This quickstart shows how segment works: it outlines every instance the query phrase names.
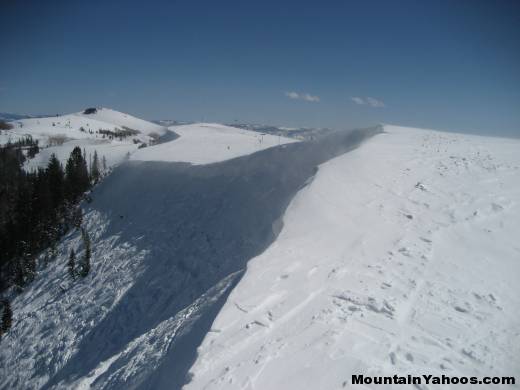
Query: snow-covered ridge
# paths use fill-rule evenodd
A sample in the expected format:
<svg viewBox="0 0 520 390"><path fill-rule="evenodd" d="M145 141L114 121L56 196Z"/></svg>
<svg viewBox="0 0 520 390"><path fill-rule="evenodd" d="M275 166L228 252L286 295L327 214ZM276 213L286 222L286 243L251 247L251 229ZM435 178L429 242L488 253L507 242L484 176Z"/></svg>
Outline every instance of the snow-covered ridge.
<svg viewBox="0 0 520 390"><path fill-rule="evenodd" d="M520 288L517 281L520 271L518 236L520 232L520 141L386 126L386 133L374 137L358 149L321 165L314 181L294 198L284 217L284 228L276 241L262 254L249 262L246 274L230 295L199 350L199 356L191 370L192 380L184 389L280 389L401 388L388 386L351 386L352 374L371 376L389 375L512 376L520 373Z"/></svg>

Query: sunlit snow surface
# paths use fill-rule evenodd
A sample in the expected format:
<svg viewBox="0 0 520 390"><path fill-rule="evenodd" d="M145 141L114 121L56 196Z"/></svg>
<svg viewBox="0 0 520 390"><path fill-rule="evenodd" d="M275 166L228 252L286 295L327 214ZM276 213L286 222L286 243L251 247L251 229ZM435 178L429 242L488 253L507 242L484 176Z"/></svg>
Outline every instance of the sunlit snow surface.
<svg viewBox="0 0 520 390"><path fill-rule="evenodd" d="M217 124L201 123L197 124L170 127L181 138L149 148L139 150L131 156L131 160L149 161L186 162L194 164L205 164L217 162L253 153L264 149L283 144L297 142L295 139L291 139Z"/></svg>
<svg viewBox="0 0 520 390"><path fill-rule="evenodd" d="M261 255L250 261L244 277L230 295L199 350L199 356L191 371L194 379L185 389L284 389L397 388L401 386L351 386L351 375L426 374L460 376L518 375L520 371L520 247L520 141L386 126L386 134L377 135L358 149L323 164L313 182L295 197L284 216L284 228L275 243Z"/></svg>
<svg viewBox="0 0 520 390"><path fill-rule="evenodd" d="M97 151L101 164L104 156L107 169L113 167L128 159L128 155L137 150L140 143L150 143L153 139L163 135L168 131L165 127L137 118L127 114L106 108L98 108L95 114L85 114L81 112L51 117L23 119L11 122L14 129L0 132L0 145L10 141L14 142L27 136L39 141L40 151L34 158L26 161L25 167L29 170L47 166L50 156L54 153L62 163L65 163L74 147L79 146L84 150L88 159L92 158L94 151ZM111 139L96 132L100 130L116 131L116 129L122 130L126 128L137 131L137 134L121 139L116 138Z"/></svg>
<svg viewBox="0 0 520 390"><path fill-rule="evenodd" d="M81 112L53 117L24 119L11 122L14 129L0 132L0 145L9 141L13 142L29 135L34 139L39 141L40 151L33 159L27 160L25 167L29 170L47 166L51 154L55 154L64 164L75 146L80 146L90 160L96 150L100 160L105 159L107 168L115 167L127 159L142 161L186 162L196 165L223 161L257 152L271 147L299 141L294 139L257 132L218 124L202 123L170 127L170 130L162 126L107 108L98 108L95 114L85 114ZM100 130L122 130L126 127L140 133L121 139L116 138L112 139L96 133ZM144 148L138 149L139 143L154 144L152 137L163 136L169 131L179 136L164 140L160 138L158 144ZM64 142L56 145L56 138L61 138Z"/></svg>

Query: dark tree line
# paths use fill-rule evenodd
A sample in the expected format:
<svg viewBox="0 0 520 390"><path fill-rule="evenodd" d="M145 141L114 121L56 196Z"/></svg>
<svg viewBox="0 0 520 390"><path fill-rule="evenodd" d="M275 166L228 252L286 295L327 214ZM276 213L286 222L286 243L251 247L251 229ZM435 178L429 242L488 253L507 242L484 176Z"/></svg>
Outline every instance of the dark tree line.
<svg viewBox="0 0 520 390"><path fill-rule="evenodd" d="M112 131L113 130L104 129L100 129L96 132L103 136L104 139L106 135L109 139L112 139L117 138L121 141L127 137L134 136L140 133L138 130L132 129L125 126L122 126L123 129L116 128Z"/></svg>
<svg viewBox="0 0 520 390"><path fill-rule="evenodd" d="M91 185L99 180L99 170L97 152L95 156L96 167L90 175L84 154L78 146L72 151L64 169L56 156L52 155L46 168L41 168L33 172L27 172L22 168L25 158L22 145L15 147L11 145L0 146L0 293L12 286L22 288L34 278L36 270L36 258L42 250L56 247L58 241L70 227L76 225L75 221L79 209L77 205L84 193L90 189ZM86 273L82 266L82 274Z"/></svg>

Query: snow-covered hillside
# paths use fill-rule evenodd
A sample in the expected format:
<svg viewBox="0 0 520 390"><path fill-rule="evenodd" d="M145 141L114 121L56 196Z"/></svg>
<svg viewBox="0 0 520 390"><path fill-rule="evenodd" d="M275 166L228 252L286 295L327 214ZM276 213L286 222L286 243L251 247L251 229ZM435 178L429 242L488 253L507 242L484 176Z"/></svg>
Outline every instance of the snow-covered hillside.
<svg viewBox="0 0 520 390"><path fill-rule="evenodd" d="M377 135L358 149L321 165L315 180L295 197L284 217L284 228L276 241L261 255L249 262L245 275L230 295L199 350L199 356L191 371L193 378L185 390L208 389L278 389L403 388L399 386L351 386L351 374L386 375L513 376L520 374L520 249L518 242L520 227L520 141L387 126L385 134Z"/></svg>
<svg viewBox="0 0 520 390"><path fill-rule="evenodd" d="M246 263L268 247L280 230L280 218L292 198L314 173L317 165L355 147L378 129L339 133L315 143L295 142L250 154L250 139L237 130L241 140L232 144L236 147L243 145L242 156L211 164L194 165L161 161L130 161L120 165L91 192L92 202L84 204L83 228L89 233L92 251L90 273L83 279L72 280L65 266L72 249L80 259L86 251L79 230L71 230L57 247L57 258L49 263L40 258L38 276L21 294L12 297L13 327L3 338L0 353L0 388L53 389L86 388L114 389L127 388L179 389L187 380L186 375L196 356L196 351L227 295L243 273ZM226 134L227 141L233 142L232 134Z"/></svg>
<svg viewBox="0 0 520 390"><path fill-rule="evenodd" d="M350 389L351 375L437 374L491 376L512 376L520 373L520 288L517 282L520 271L518 236L520 225L520 141L388 126L349 132L333 132L311 142L299 142L218 125L196 124L169 128L181 137L135 151L92 191L90 203L83 204L83 227L89 232L92 248L90 273L83 279L72 280L66 269L71 248L79 259L86 252L80 232L72 229L57 246L57 258L49 264L40 260L37 278L10 301L14 314L12 329L2 337L0 347L0 389L221 389ZM98 139L78 138L77 142L94 143Z"/></svg>
<svg viewBox="0 0 520 390"><path fill-rule="evenodd" d="M138 149L139 145L152 143L168 131L165 127L120 112L105 108L97 108L93 114L86 114L82 112L52 117L22 119L11 122L13 129L0 132L0 145L12 140L13 142L28 135L39 142L41 152L32 159L27 161L26 166L29 169L47 165L51 154L55 153L61 161L65 162L74 147L79 146L88 154L92 155L96 149L100 158L105 157L108 167L116 165L123 161L128 155ZM129 131L131 135L124 137L110 136L110 132L115 133Z"/></svg>
<svg viewBox="0 0 520 390"><path fill-rule="evenodd" d="M39 142L42 151L26 162L26 168L30 170L39 167L45 167L53 153L64 163L75 146L81 147L89 157L97 150L100 159L105 158L107 167L114 167L128 158L137 161L187 162L193 164L208 164L254 153L271 147L294 142L298 140L216 124L198 123L167 128L108 108L97 108L95 112L87 114L83 112L53 117L23 119L11 122L14 129L0 132L0 144L20 139L28 135ZM111 137L98 132L107 130L113 132L129 130L136 132L130 136L120 138L116 136ZM145 148L139 148L141 144L151 145Z"/></svg>
<svg viewBox="0 0 520 390"><path fill-rule="evenodd" d="M297 140L278 136L270 135L217 124L209 124L202 123L190 125L176 126L170 128L181 137L174 141L139 150L131 156L131 160L149 161L187 162L194 164L207 164L225 160L253 153L264 149L283 144L295 142Z"/></svg>
<svg viewBox="0 0 520 390"><path fill-rule="evenodd" d="M132 129L137 130L142 134L150 136L155 133L159 136L163 134L165 130L165 127L130 115L106 108L97 108L95 113L86 114L82 112L75 114L89 120L94 120L111 124L120 127L126 127Z"/></svg>

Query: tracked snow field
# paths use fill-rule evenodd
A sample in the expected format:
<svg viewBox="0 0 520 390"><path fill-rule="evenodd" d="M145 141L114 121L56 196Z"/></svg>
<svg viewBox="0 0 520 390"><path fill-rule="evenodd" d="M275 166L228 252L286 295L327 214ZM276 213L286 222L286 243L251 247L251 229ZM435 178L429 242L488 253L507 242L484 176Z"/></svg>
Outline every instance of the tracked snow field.
<svg viewBox="0 0 520 390"><path fill-rule="evenodd" d="M199 355L190 372L192 380L184 389L340 389L344 388L401 389L400 385L351 385L351 375L379 376L384 375L512 376L520 374L520 243L520 141L386 126L386 133L375 136L358 149L321 165L313 182L298 193L283 216L284 227L277 239L264 253L248 262L246 274L230 294L198 351ZM420 389L445 389L458 387L420 385ZM496 388L520 388L518 384ZM493 388L476 384L475 388Z"/></svg>

